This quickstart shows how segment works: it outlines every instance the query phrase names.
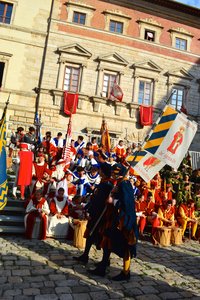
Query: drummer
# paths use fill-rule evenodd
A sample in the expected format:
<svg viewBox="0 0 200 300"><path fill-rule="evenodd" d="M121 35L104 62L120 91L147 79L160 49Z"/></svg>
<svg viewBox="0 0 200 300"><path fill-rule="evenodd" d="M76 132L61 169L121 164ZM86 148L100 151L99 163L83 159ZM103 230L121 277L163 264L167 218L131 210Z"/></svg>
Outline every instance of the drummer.
<svg viewBox="0 0 200 300"><path fill-rule="evenodd" d="M159 220L159 226L164 226L168 227L169 226L174 226L175 224L175 220L174 211L172 207L172 201L170 200L168 200L163 206L159 207L157 216Z"/></svg>

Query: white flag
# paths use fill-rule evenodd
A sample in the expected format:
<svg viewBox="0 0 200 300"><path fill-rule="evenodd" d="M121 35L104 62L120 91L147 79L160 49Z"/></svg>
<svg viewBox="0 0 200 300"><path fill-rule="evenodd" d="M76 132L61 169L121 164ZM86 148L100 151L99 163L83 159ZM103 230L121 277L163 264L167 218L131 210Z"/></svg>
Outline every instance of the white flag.
<svg viewBox="0 0 200 300"><path fill-rule="evenodd" d="M190 121L185 114L181 113L178 113L173 123L164 139L155 154L155 156L167 164L176 169L179 167L188 150L189 147L194 137L197 130L197 123L194 121Z"/></svg>

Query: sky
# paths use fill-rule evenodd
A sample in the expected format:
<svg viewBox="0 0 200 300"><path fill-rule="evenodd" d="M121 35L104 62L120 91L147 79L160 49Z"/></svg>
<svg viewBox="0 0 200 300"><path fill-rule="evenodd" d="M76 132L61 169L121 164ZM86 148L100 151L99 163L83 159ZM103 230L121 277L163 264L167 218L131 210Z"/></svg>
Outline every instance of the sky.
<svg viewBox="0 0 200 300"><path fill-rule="evenodd" d="M200 0L176 0L177 2L181 2L181 3L196 7L196 8L200 8Z"/></svg>

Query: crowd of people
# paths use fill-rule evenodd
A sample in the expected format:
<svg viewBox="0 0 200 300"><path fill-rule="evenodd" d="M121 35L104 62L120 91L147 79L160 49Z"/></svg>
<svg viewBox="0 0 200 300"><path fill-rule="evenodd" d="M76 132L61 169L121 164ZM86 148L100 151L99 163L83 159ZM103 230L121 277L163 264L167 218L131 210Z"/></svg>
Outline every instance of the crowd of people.
<svg viewBox="0 0 200 300"><path fill-rule="evenodd" d="M26 206L25 226L27 238L32 238L37 224L39 222L40 234L39 239L44 239L48 236L68 238L70 234L70 219L88 219L87 229L85 233L86 245L84 253L80 257L74 258L82 262L87 263L91 245L94 243L99 247L103 248L103 256L101 264L92 273L103 276L108 265L111 249L124 259L124 269L116 280L130 277L130 259L135 253L135 247L139 231L139 238L145 238L146 232L150 233L153 243L157 242L155 233L158 227L181 227L183 240L188 237L196 241L199 237L198 228L200 205L200 170L192 170L189 156L186 157L177 171L166 165L150 182L146 183L127 162L130 155L136 155L141 146L133 143L131 147L126 148L122 139L108 152L104 144L98 144L96 137L92 137L90 142L84 140L84 136L78 136L76 141L72 139L68 152L68 161L63 155L66 145L66 141L60 132L53 138L50 131L46 132L45 136L40 143L36 140L35 127L30 127L28 133L24 133L24 129L20 126L11 137L8 156L12 158L12 167L16 174L16 178L12 190L13 197L17 199L17 190L20 190L20 199L25 200ZM121 240L121 244L115 242Z"/></svg>

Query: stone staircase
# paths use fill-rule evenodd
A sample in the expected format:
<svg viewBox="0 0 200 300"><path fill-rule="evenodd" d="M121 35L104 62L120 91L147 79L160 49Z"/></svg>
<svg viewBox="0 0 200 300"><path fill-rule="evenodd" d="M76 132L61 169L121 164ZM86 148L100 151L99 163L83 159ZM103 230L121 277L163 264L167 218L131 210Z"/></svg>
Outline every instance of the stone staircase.
<svg viewBox="0 0 200 300"><path fill-rule="evenodd" d="M9 235L24 234L25 230L24 225L24 217L25 213L24 202L18 199L14 199L12 196L12 188L14 181L15 177L13 173L8 171L8 199L7 204L2 211L1 209L0 212L0 235L5 234Z"/></svg>

